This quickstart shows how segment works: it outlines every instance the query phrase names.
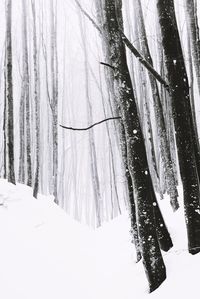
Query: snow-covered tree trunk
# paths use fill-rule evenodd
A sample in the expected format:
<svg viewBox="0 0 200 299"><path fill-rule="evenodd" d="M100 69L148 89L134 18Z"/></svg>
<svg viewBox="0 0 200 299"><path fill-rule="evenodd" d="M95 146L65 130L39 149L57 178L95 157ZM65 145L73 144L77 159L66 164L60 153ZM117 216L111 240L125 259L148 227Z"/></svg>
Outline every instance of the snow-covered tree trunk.
<svg viewBox="0 0 200 299"><path fill-rule="evenodd" d="M194 81L194 68L195 68L193 64L192 53L192 49L190 41L190 36L191 34L189 28L187 28L188 46L188 62L189 76L190 80L189 84L190 96L190 100L192 113L193 123L194 123L195 137L198 138L198 133L197 118L195 106L195 98Z"/></svg>
<svg viewBox="0 0 200 299"><path fill-rule="evenodd" d="M146 149L148 162L154 188L162 197L160 190L160 180L158 172L158 168L155 149L155 145L153 132L153 128L151 118L149 92L148 94L147 76L146 71L139 61L137 63L138 71L135 76L137 81L138 79L141 84L138 84L137 93L138 95L136 99L138 103L137 104L140 116L140 121L142 125L143 134L145 142ZM134 37L135 43L137 50L141 52L140 36L138 30L138 17L135 13L134 20Z"/></svg>
<svg viewBox="0 0 200 299"><path fill-rule="evenodd" d="M170 89L174 121L175 126L177 147L180 167L180 172L183 185L186 222L187 226L189 249L190 253L194 254L200 251L200 192L199 179L197 165L197 160L195 154L195 140L190 103L188 82L178 30L177 25L173 0L157 0L157 5L159 21L161 29L163 46L165 55L168 79Z"/></svg>
<svg viewBox="0 0 200 299"><path fill-rule="evenodd" d="M14 184L15 184L15 180L14 159L14 120L13 113L14 115L13 108L13 90L12 67L12 14L12 0L7 0L6 3L6 109L6 145L6 149L8 157L7 162L7 175L8 181Z"/></svg>
<svg viewBox="0 0 200 299"><path fill-rule="evenodd" d="M166 278L166 274L165 267L160 250L156 230L156 225L154 215L154 205L157 206L155 194L153 188L148 166L144 142L141 129L136 105L131 81L127 64L124 44L119 30L122 24L118 24L118 16L120 16L119 21L122 22L121 13L121 1L117 1L111 0L102 0L102 21L101 28L104 37L110 49L110 60L114 73L114 83L117 105L119 105L126 138L128 167L132 180L138 227L141 252L142 252L143 260L151 291L155 290Z"/></svg>
<svg viewBox="0 0 200 299"><path fill-rule="evenodd" d="M179 207L177 199L178 193L176 185L176 181L174 173L173 168L170 150L170 145L168 141L164 116L158 88L157 83L155 78L152 74L148 73L151 87L152 91L154 111L156 119L156 127L158 138L159 147L162 161L165 172L165 176L167 184L167 191L170 196L170 201L173 208L175 211ZM149 48L146 33L142 8L140 0L137 0L134 2L135 6L135 10L138 27L139 37L141 48L141 52L145 59L153 66L153 62Z"/></svg>
<svg viewBox="0 0 200 299"><path fill-rule="evenodd" d="M134 243L136 248L137 262L141 259L140 247L139 242L138 229L136 219L135 203L133 193L133 189L132 182L128 166L127 159L127 150L125 132L124 128L123 123L119 122L119 123L116 127L116 133L119 134L119 140L120 148L122 159L122 167L124 171L124 175L126 180L128 192L130 210L131 226L132 234ZM109 68L105 68L105 75L108 80L106 80L107 86L110 96L111 101L110 105L113 112L115 116L119 116L120 112L119 106L116 102L115 99L114 76L113 71ZM105 58L107 63L111 64L111 56L109 44L103 33L102 40L102 46ZM102 26L103 22L103 10L102 1L95 0L98 23Z"/></svg>
<svg viewBox="0 0 200 299"><path fill-rule="evenodd" d="M6 135L7 133L7 126L6 122L7 114L7 101L6 82L6 54L5 52L4 63L4 117L3 128L4 148L4 159L3 163L4 169L4 179L8 178L7 177L7 147L6 143L7 139Z"/></svg>
<svg viewBox="0 0 200 299"><path fill-rule="evenodd" d="M186 13L187 27L188 49L189 63L188 61L189 68L191 85L190 88L190 98L194 128L195 132L195 138L198 139L199 135L198 133L197 118L195 106L194 93L194 72L196 75L197 84L199 92L200 95L200 41L199 30L197 14L197 5L196 0L190 0L192 1L185 0L186 2Z"/></svg>

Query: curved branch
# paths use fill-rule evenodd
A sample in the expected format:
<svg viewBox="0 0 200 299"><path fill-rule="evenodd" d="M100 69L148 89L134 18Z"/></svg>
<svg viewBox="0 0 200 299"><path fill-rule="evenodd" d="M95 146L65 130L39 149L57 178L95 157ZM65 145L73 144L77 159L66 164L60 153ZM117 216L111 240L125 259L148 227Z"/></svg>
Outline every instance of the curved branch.
<svg viewBox="0 0 200 299"><path fill-rule="evenodd" d="M65 129L77 131L85 131L90 129L93 128L93 127L98 125L102 123L110 120L121 119L121 117L112 117L105 119L91 125L85 128L79 128L69 127L61 125L59 126Z"/></svg>

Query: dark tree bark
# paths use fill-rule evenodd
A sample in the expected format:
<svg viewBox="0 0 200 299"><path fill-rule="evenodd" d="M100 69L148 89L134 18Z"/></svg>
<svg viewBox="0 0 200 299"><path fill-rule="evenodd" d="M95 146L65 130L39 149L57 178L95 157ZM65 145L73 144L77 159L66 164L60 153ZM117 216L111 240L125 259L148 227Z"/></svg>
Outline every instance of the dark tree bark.
<svg viewBox="0 0 200 299"><path fill-rule="evenodd" d="M121 13L121 1L117 1L111 0L102 0L102 23L101 29L110 49L110 58L111 64L114 68L114 83L117 105L119 105L126 138L127 152L127 161L133 187L134 199L136 206L136 217L138 225L141 253L142 251L143 260L151 291L155 290L166 278L166 272L165 267L160 250L156 229L156 225L154 215L154 206L157 207L155 194L153 188L147 162L145 147L141 129L131 81L126 59L125 47L119 29L122 24L118 24L118 16L120 22L122 22Z"/></svg>
<svg viewBox="0 0 200 299"><path fill-rule="evenodd" d="M150 105L150 100L147 88L147 76L146 71L142 64L137 62L138 73L135 75L137 79L140 82L138 90L138 94L136 98L137 106L140 108L138 109L140 116L140 121L142 125L143 134L145 142L148 163L151 176L154 188L155 191L161 194L160 189L160 180L158 172L158 168L155 149L155 141L153 133L153 128L151 120ZM138 26L138 17L135 9L134 20L134 31L133 29L134 35L135 45L138 51L142 52L140 40L141 38L139 34L140 32ZM133 69L132 72L136 73Z"/></svg>
<svg viewBox="0 0 200 299"><path fill-rule="evenodd" d="M140 121L143 126L144 136L151 138L152 134L153 133L150 134L145 132L146 122L149 122L149 128L152 132L152 130L149 107L148 99L147 84L147 78L145 73L145 69L142 64L138 61L138 75L136 72L136 75L133 67L131 71L134 71L134 75L136 79L137 82L138 79L140 83L139 86L139 91L137 97L138 111L140 111ZM152 166L152 160L148 160L149 167L152 180L154 188L160 195L162 198L163 194L159 186L160 178L157 173L158 172L153 171ZM158 232L162 226L163 225L164 230L161 232L163 233L159 232L158 233L159 238L163 240L166 239L167 243L165 244L160 243L162 249L167 250L168 250L167 247L170 243L172 247L172 244L167 229L164 225L160 223L161 226L159 226L159 220L157 224ZM141 51L140 44L140 39L138 35L138 18L134 13L134 20L133 37L135 41L135 44L138 50ZM162 218L162 216L156 202L155 204L157 211L154 215L156 218L159 214ZM148 144L146 144L147 152L147 158L148 156ZM154 143L152 139L151 142L154 146ZM147 118L145 114L145 112L147 114ZM156 165L156 170L157 168L157 163ZM156 154L152 155L152 157Z"/></svg>
<svg viewBox="0 0 200 299"><path fill-rule="evenodd" d="M136 257L138 263L141 258L141 253L139 241L138 228L136 218L135 204L133 192L133 188L132 181L128 167L127 156L127 150L125 132L124 127L122 122L119 122L116 128L116 133L119 137L119 142L122 159L122 166L127 185L130 206L131 232L133 237L133 241L135 245L136 251ZM105 67L105 73L107 86L110 96L111 101L110 102L110 107L113 112L115 116L119 116L120 112L120 109L118 104L115 100L114 76L113 70L108 67ZM111 65L111 56L109 44L107 39L104 34L101 33L103 50L106 61ZM96 7L98 23L101 24L103 23L103 5L102 1L96 0Z"/></svg>
<svg viewBox="0 0 200 299"><path fill-rule="evenodd" d="M191 43L190 38L191 40L191 34L189 28L187 28L188 46L188 64L190 81L189 83L190 97L190 101L192 114L193 124L194 122L195 137L198 138L198 133L197 122L195 105L194 88L194 69L196 69L193 64L193 60L192 58L194 54L192 56L192 50ZM195 65L195 61L194 59L194 63ZM200 82L200 77L199 80ZM197 64L197 61L196 62Z"/></svg>
<svg viewBox="0 0 200 299"><path fill-rule="evenodd" d="M161 103L159 91L156 80L152 74L148 72L149 76L150 84L152 90L153 102L154 111L156 119L156 127L158 138L159 147L162 161L165 172L165 176L167 185L167 191L170 196L171 201L170 201L173 208L176 211L179 206L178 201L177 202L178 193L176 185L176 181L174 173L173 168L170 149L170 145L167 138L167 134L165 122L162 105ZM137 19L138 29L140 39L141 48L141 52L145 59L153 66L153 62L149 48L147 39L145 26L144 23L144 19L142 10L141 1L137 0L133 3L135 3L135 11Z"/></svg>
<svg viewBox="0 0 200 299"><path fill-rule="evenodd" d="M30 100L30 88L29 67L28 46L28 42L27 37L28 39L27 30L27 4L26 0L22 0L22 6L23 30L23 79L24 87L25 115L25 119L26 129L25 133L26 145L26 157L27 177L27 184L28 186L32 186L32 171L31 150L31 123Z"/></svg>
<svg viewBox="0 0 200 299"><path fill-rule="evenodd" d="M26 172L27 172L27 185L32 187L32 172L31 149L31 135L30 112L30 89L29 66L28 46L27 33L27 10L26 1L22 0L22 40L23 66L22 85L21 89L20 108L20 121L19 125L20 137L20 142L19 165L19 183L25 183L26 177ZM26 164L25 161L25 156L26 158Z"/></svg>
<svg viewBox="0 0 200 299"><path fill-rule="evenodd" d="M194 69L196 76L198 89L200 94L200 41L199 30L197 14L197 4L196 0L185 0L186 4L186 9L187 31L188 42L189 62L189 66L191 78L190 97L191 107L192 111L192 115L195 133L195 136L198 140L198 132L196 114L194 99L193 94L193 86L194 82L193 69Z"/></svg>
<svg viewBox="0 0 200 299"><path fill-rule="evenodd" d="M7 132L6 127L7 108L7 100L6 83L6 54L5 52L4 63L4 119L3 126L4 142L4 163L3 161L4 167L4 179L8 178L7 177L7 153L6 138L7 140L6 136Z"/></svg>
<svg viewBox="0 0 200 299"><path fill-rule="evenodd" d="M198 169L198 163L196 153L196 142L194 132L190 103L188 81L183 56L176 20L173 0L157 0L157 6L159 19L162 35L162 40L166 61L166 65L170 89L174 122L175 126L177 147L180 167L180 172L183 185L184 196L185 214L187 228L189 252L194 254L200 251L200 202L199 204L200 195Z"/></svg>
<svg viewBox="0 0 200 299"><path fill-rule="evenodd" d="M6 5L6 108L7 106L6 113L6 132L7 130L6 139L6 144L8 156L7 163L7 175L8 181L14 184L15 184L15 180L14 159L14 131L13 108L13 91L12 68L12 0L7 0Z"/></svg>

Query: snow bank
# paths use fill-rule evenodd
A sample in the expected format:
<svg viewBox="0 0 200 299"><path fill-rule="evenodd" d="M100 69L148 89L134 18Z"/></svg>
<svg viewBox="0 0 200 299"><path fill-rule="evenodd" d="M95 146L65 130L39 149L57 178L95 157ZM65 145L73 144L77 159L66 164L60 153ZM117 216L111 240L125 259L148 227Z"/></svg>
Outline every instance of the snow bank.
<svg viewBox="0 0 200 299"><path fill-rule="evenodd" d="M199 275L200 255L192 256L187 253L186 234L183 214L181 210L175 214L171 211L168 200L162 201L161 205L171 234L175 245L168 253L163 253L167 269L167 279L158 290L148 295L148 287L142 264L135 264L135 254L129 231L131 225L127 214L123 215L104 225L96 231L90 229L69 218L61 209L54 204L51 198L40 196L38 201L32 197L32 192L30 188L20 185L14 186L0 179L0 203L4 203L0 207L0 280L1 284L0 293L0 298L5 299L109 299L145 299L149 298L156 299L168 299L177 296L182 299L191 298L199 292L198 287Z"/></svg>
<svg viewBox="0 0 200 299"><path fill-rule="evenodd" d="M83 293L85 298L92 298L91 285L93 285L94 275L94 259L90 244L92 241L92 231L69 218L63 211L47 198L40 196L39 200L32 199L32 192L30 188L20 185L14 186L2 180L0 182L0 195L1 201L4 201L4 206L0 206L0 237L1 241L0 250L0 280L1 284L0 293L0 298L5 299L52 299L81 298Z"/></svg>

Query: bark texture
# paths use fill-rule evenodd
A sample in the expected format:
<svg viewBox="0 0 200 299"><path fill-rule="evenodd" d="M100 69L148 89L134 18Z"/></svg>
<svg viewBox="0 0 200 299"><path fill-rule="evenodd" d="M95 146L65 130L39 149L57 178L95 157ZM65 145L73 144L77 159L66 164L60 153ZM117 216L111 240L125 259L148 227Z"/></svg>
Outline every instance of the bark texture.
<svg viewBox="0 0 200 299"><path fill-rule="evenodd" d="M157 0L157 6L159 19L162 35L162 40L166 61L167 73L171 96L171 103L175 127L177 148L180 166L180 172L183 185L184 197L185 214L188 236L188 245L190 253L194 254L200 251L200 202L199 204L200 195L198 169L198 163L196 153L196 140L195 140L190 103L189 89L188 82L179 35L177 25L173 0Z"/></svg>
<svg viewBox="0 0 200 299"><path fill-rule="evenodd" d="M13 91L12 68L12 0L7 0L6 5L6 109L6 145L6 149L8 157L7 162L7 175L8 181L14 184L15 184L15 180L14 159L14 135L13 104Z"/></svg>
<svg viewBox="0 0 200 299"><path fill-rule="evenodd" d="M156 229L157 225L154 215L156 215L154 207L158 207L156 203L156 199L152 184L147 162L145 147L140 124L136 104L129 72L127 65L125 48L120 31L120 26L122 29L121 1L107 0L102 0L102 23L101 29L108 44L110 49L110 60L114 70L114 83L117 105L119 105L120 111L125 132L127 151L127 161L128 167L131 177L133 188L134 198L136 209L136 216L138 227L140 246L144 264L150 287L150 291L154 290L166 279L166 272L165 267L160 250Z"/></svg>

